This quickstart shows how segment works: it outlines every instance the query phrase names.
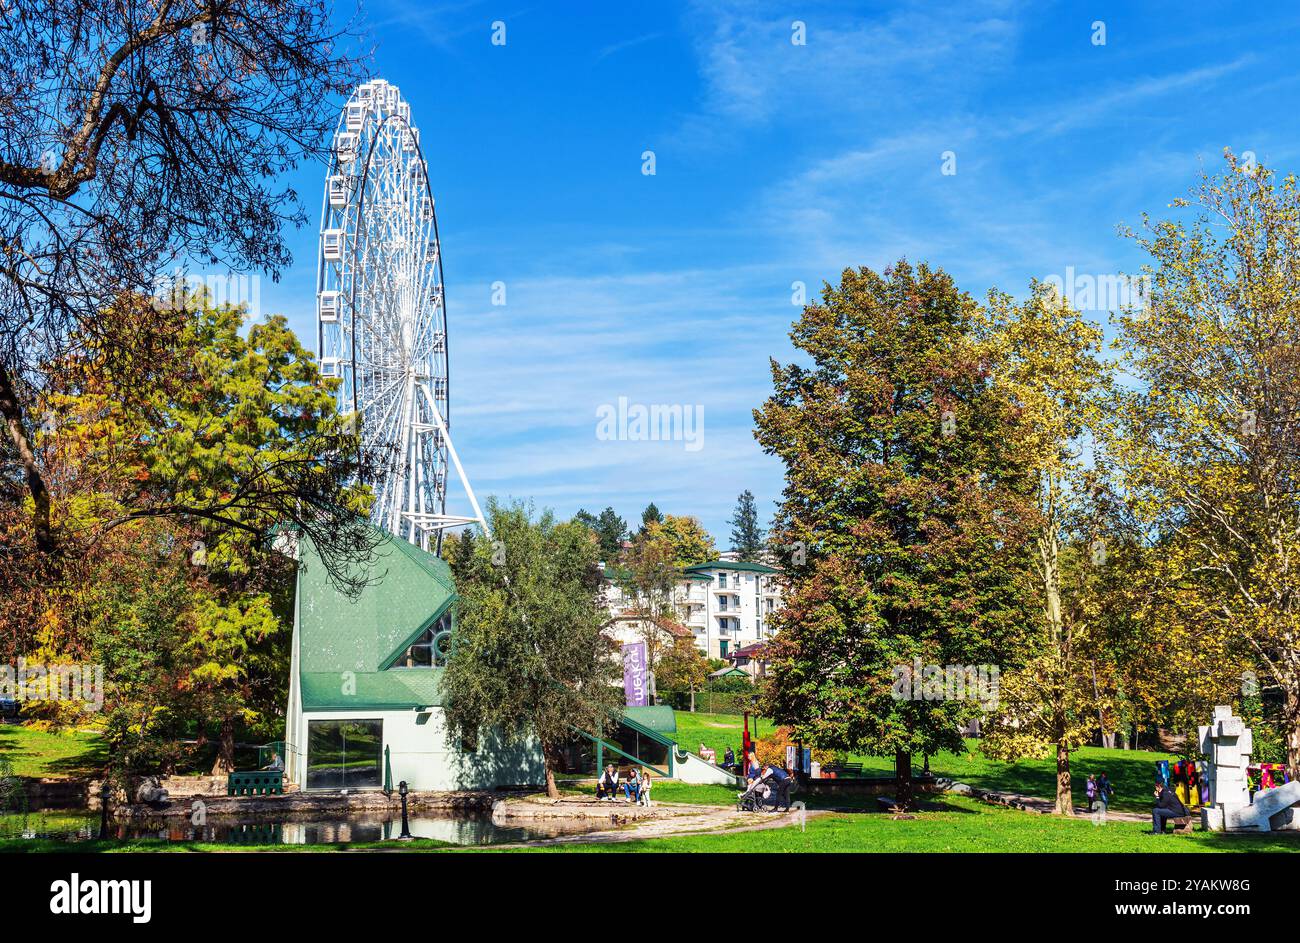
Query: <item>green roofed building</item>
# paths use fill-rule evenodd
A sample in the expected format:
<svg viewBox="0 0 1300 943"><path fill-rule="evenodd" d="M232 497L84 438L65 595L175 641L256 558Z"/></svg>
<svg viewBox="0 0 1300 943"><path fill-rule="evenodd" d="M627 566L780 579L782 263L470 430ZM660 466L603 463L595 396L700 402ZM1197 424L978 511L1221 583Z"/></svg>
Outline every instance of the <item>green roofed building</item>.
<svg viewBox="0 0 1300 943"><path fill-rule="evenodd" d="M318 554L309 541L281 540L298 561L285 757L286 779L306 790L388 788L403 780L415 790L478 789L542 783L545 778L541 751L534 743L503 744L497 737L484 737L477 743L453 742L446 728L439 682L454 623L457 593L447 564L401 539L391 538L382 543L366 574L371 580L355 599L333 586Z"/></svg>

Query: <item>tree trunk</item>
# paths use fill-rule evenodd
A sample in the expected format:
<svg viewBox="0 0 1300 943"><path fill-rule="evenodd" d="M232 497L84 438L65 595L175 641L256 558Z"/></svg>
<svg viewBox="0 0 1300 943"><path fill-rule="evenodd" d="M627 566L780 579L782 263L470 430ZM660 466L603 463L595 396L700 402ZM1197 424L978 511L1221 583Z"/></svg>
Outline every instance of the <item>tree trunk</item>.
<svg viewBox="0 0 1300 943"><path fill-rule="evenodd" d="M1072 798L1071 777L1069 761L1069 749L1058 741L1056 752L1056 814L1072 816L1074 812Z"/></svg>
<svg viewBox="0 0 1300 943"><path fill-rule="evenodd" d="M1297 679L1292 678L1285 686L1284 717L1284 737L1286 748L1286 760L1291 780L1300 779L1300 687L1297 683Z"/></svg>
<svg viewBox="0 0 1300 943"><path fill-rule="evenodd" d="M101 788L101 809L99 839L102 841L108 839L109 819L109 807L112 791L108 772L106 770L104 779Z"/></svg>
<svg viewBox="0 0 1300 943"><path fill-rule="evenodd" d="M562 750L556 745L542 743L542 749L545 766L545 778L547 797L553 799L558 799L560 795L556 778L556 772L562 764Z"/></svg>
<svg viewBox="0 0 1300 943"><path fill-rule="evenodd" d="M1106 748L1113 748L1115 740L1114 732L1108 733L1106 729L1104 713L1102 709L1096 670L1095 660L1090 665L1094 695L1097 705L1098 718L1101 737L1101 745Z"/></svg>
<svg viewBox="0 0 1300 943"><path fill-rule="evenodd" d="M896 774L896 789L895 804L898 808L906 811L912 809L914 805L913 783L911 775L911 754L903 751L897 751L895 756Z"/></svg>
<svg viewBox="0 0 1300 943"><path fill-rule="evenodd" d="M8 435L15 449L19 462L23 469L26 485L34 503L32 526L37 547L44 553L50 553L54 548L51 524L51 508L50 495L33 450L23 420L22 409L13 380L4 365L0 362L0 416L4 421Z"/></svg>
<svg viewBox="0 0 1300 943"><path fill-rule="evenodd" d="M235 770L235 731L233 718L229 717L223 719L221 726L220 741L217 756L212 771L213 775L227 774Z"/></svg>

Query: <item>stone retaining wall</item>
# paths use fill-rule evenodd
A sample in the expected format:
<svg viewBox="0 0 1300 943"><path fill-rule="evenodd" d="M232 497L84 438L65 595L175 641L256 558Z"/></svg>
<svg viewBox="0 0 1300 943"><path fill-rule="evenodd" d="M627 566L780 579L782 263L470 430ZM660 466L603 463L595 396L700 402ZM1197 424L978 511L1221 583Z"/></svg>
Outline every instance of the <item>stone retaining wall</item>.
<svg viewBox="0 0 1300 943"><path fill-rule="evenodd" d="M282 795L231 797L225 795L170 797L166 802L155 805L134 804L114 806L111 810L114 821L153 820L190 817L194 811L194 802L202 802L207 817L235 816L247 820L291 821L297 818L311 818L323 815L345 817L353 814L374 813L400 814L401 799L395 792L389 797L376 790L345 794L293 792ZM409 811L450 811L488 813L502 796L489 792L413 792L408 795Z"/></svg>

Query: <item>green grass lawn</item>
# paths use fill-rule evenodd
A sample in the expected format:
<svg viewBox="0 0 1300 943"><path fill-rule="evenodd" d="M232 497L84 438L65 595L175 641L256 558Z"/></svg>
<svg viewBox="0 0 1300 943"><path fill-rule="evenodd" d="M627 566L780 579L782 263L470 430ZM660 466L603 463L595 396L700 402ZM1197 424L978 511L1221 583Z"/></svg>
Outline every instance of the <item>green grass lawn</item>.
<svg viewBox="0 0 1300 943"><path fill-rule="evenodd" d="M1023 852L1046 853L1071 852L1300 852L1300 834L1233 835L1197 831L1191 835L1150 835L1149 824L1113 821L1095 826L1087 817L1070 820L991 806L961 797L947 797L932 803L933 811L922 811L914 820L895 820L889 815L874 813L825 814L808 819L805 832L798 826L723 834L702 834L605 844L549 846L536 851L591 852L692 852L696 853L789 852Z"/></svg>
<svg viewBox="0 0 1300 943"><path fill-rule="evenodd" d="M950 778L979 788L1052 798L1055 794L1055 758L1051 757L1008 763L988 759L979 751L979 740L968 740L968 752L961 754L943 753L930 758L930 768L935 775ZM1077 805L1085 804L1085 784L1088 775L1107 772L1115 789L1111 807L1120 811L1146 812L1151 806L1150 786L1154 779L1156 760L1176 758L1164 753L1086 747L1072 754L1073 793ZM701 741L716 750L720 760L728 744L739 753L742 731L742 718L737 715L694 713L680 711L676 713L678 744L692 752L698 752ZM862 763L864 771L881 775L893 775L893 757L854 756L853 761ZM761 717L757 722L760 736L768 734L775 728L773 722ZM672 790L666 789L655 797L670 801L689 801L669 798ZM751 717L751 735L754 730L755 718ZM921 757L913 760L919 770Z"/></svg>
<svg viewBox="0 0 1300 943"><path fill-rule="evenodd" d="M5 756L12 762L15 774L24 777L68 778L97 775L106 761L100 737L93 732L79 731L47 732L20 725L0 725L0 756Z"/></svg>

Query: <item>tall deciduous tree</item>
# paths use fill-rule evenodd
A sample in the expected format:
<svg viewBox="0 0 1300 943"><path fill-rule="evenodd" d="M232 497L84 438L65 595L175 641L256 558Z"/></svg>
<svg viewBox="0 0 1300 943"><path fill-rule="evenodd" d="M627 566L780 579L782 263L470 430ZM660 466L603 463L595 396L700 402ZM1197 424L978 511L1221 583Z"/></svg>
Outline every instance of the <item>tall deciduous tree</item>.
<svg viewBox="0 0 1300 943"><path fill-rule="evenodd" d="M5 463L17 470L29 496L31 524L39 550L55 550L49 474L33 441L42 419L35 405L39 362L67 353L72 336L98 332L100 343L125 349L132 339L99 330L99 313L123 295L151 291L168 266L196 265L277 275L291 259L280 228L305 223L306 211L283 177L304 156L320 153L337 116L332 97L351 88L359 71L323 0L170 0L141 4L107 4L85 0L12 0L0 7L0 300L0 415L4 421Z"/></svg>
<svg viewBox="0 0 1300 943"><path fill-rule="evenodd" d="M756 436L764 449L786 463L785 495L776 519L777 542L788 550L786 606L772 618L775 629L768 706L778 722L792 724L805 740L822 747L894 756L899 774L898 801L911 802L910 755L960 748L959 723L982 708L969 700L898 696L897 680L916 663L935 667L1003 665L1027 615L1020 601L1026 560L1017 550L1030 482L1007 438L1012 418L992 385L985 353L975 338L978 305L942 271L901 262L884 273L846 269L838 285L825 287L820 304L807 305L790 336L812 365L772 363L774 394L755 414Z"/></svg>
<svg viewBox="0 0 1300 943"><path fill-rule="evenodd" d="M1300 291L1295 274L1300 267L1300 188L1294 175L1279 180L1267 167L1241 164L1228 152L1224 174L1205 178L1190 198L1174 201L1181 217L1152 223L1130 236L1151 255L1149 303L1121 317L1119 341L1125 369L1138 380L1137 388L1117 390L1102 434L1141 523L1161 536L1170 577L1202 594L1200 632L1219 633L1250 653L1261 665L1264 683L1278 686L1284 695L1288 767L1300 776L1300 499L1295 483L1300 476Z"/></svg>
<svg viewBox="0 0 1300 943"><path fill-rule="evenodd" d="M332 380L323 380L313 356L304 350L282 316L271 316L241 336L245 313L240 307L214 306L201 294L188 298L181 312L160 311L141 298L123 298L103 318L134 335L158 323L170 340L140 355L123 353L97 335L84 335L78 352L61 359L50 372L39 404L53 419L36 440L43 455L76 473L56 491L68 508L53 519L61 535L78 547L101 538L106 532L141 519L166 518L187 522L198 529L207 568L246 580L271 557L266 545L273 527L292 523L322 547L324 564L346 590L358 589L348 564L373 554L377 537L364 523L370 491L356 481L367 460L357 432L336 412Z"/></svg>
<svg viewBox="0 0 1300 943"><path fill-rule="evenodd" d="M1009 760L1053 750L1056 762L1056 812L1073 815L1069 753L1086 742L1105 714L1089 653L1092 608L1088 585L1087 559L1080 560L1079 548L1090 545L1092 566L1105 564L1105 536L1088 528L1088 468L1081 449L1085 427L1106 375L1100 356L1102 329L1086 320L1054 289L1035 282L1028 299L1020 305L1004 294L991 294L985 331L993 356L995 386L1019 421L1013 437L1035 483L1036 512L1032 519L1033 596L1039 608L1038 631L1028 633L1021 664L1001 677L1001 708L993 713L982 744L987 754Z"/></svg>
<svg viewBox="0 0 1300 943"><path fill-rule="evenodd" d="M747 489L739 495L733 516L728 522L732 528L731 536L732 550L736 552L740 561L757 562L764 551L764 532L758 522L758 515L754 495Z"/></svg>
<svg viewBox="0 0 1300 943"><path fill-rule="evenodd" d="M655 540L648 531L633 540L620 568L616 570L616 582L629 604L630 614L641 638L646 644L647 662L655 671L662 652L668 648L672 633L671 627L680 624L683 615L676 591L681 574L673 556L674 548L667 540Z"/></svg>
<svg viewBox="0 0 1300 943"><path fill-rule="evenodd" d="M650 543L661 547L668 558L678 567L684 567L717 559L717 550L712 537L703 527L697 518L690 516L667 515L660 523L649 522L644 529L644 538Z"/></svg>
<svg viewBox="0 0 1300 943"><path fill-rule="evenodd" d="M128 298L102 313L105 324L141 337L139 350L101 343L97 335L80 336L78 349L48 366L40 403L47 416L34 442L51 471L53 527L66 551L52 576L29 531L14 536L28 552L16 560L0 554L0 634L11 657L36 655L44 662L73 658L105 665L114 768L126 772L138 761L176 758L173 741L182 725L216 728L220 768L232 767L236 734L264 721L283 704L288 667L284 590L293 583L289 565L268 547L277 525L304 521L355 557L371 552L375 538L359 521L369 503L368 491L356 482L357 442L336 414L331 391L282 318L271 318L242 335L243 312L198 298L173 311ZM132 598L140 601L139 619L128 610Z"/></svg>
<svg viewBox="0 0 1300 943"><path fill-rule="evenodd" d="M472 739L492 729L509 741L535 736L545 757L548 795L558 796L555 775L561 764L563 747L576 727L599 736L617 720L623 700L620 665L612 643L602 631L607 616L602 605L598 553L584 528L572 522L557 523L549 511L535 517L530 507L521 503L505 505L490 498L487 509L492 538L480 534L456 562L457 586L461 601L452 653L443 679L449 726Z"/></svg>

